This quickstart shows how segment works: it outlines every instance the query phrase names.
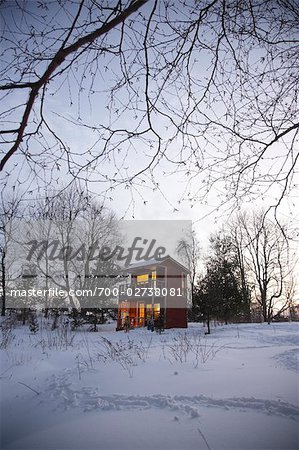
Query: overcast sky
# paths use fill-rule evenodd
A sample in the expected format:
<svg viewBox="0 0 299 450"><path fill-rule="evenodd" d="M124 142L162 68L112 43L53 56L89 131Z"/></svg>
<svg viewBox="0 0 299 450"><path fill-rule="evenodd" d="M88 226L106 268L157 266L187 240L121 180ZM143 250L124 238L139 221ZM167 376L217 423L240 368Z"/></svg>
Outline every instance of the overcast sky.
<svg viewBox="0 0 299 450"><path fill-rule="evenodd" d="M200 173L190 182L192 175L188 177L184 171L178 171L164 160L157 168L155 175L156 189L147 178L144 184L140 183L128 189L123 185L107 192L107 186L103 180L97 181L92 171L86 174L90 190L101 197L105 191L106 205L112 208L119 218L157 220L161 219L174 220L192 220L199 239L206 248L210 233L214 232L237 211L232 210L230 203L219 208L226 193L224 183L218 183L209 193L205 203L198 201L196 193L205 183L206 173ZM72 153L92 147L97 139L90 130L71 122L79 117L92 126L109 119L109 113L105 106L105 101L114 73L118 70L110 60L108 55L100 61L101 67L108 65L107 76L101 76L95 79L92 89L98 93L91 100L87 90L81 92L79 102L77 101L78 83L81 74L79 69L77 74L73 72L66 83L62 78L49 85L49 95L43 113L48 116L49 124L57 130L60 138L70 146ZM21 180L21 188L32 192L32 198L45 193L36 191L37 185L41 186L46 177L42 170L32 178L27 165L20 162L23 156L16 156L10 163L9 170L18 162L8 184L11 188L16 179ZM267 208L275 203L279 194L278 187L273 186L269 192L257 189L243 200L242 208L250 210L262 207ZM121 169L125 172L137 171L150 159L149 148L141 141L137 141L135 151L132 147ZM282 200L279 212L280 218L294 227L299 225L298 197L294 195ZM195 75L202 76L209 73L210 68L209 53L202 53L200 59L193 68ZM1 28L14 27L14 20L10 8L2 9ZM55 174L60 183L52 182L51 187L55 189L68 182L71 178L64 175L64 168L60 167ZM101 165L99 171L104 174L112 174L115 169L114 159ZM133 112L131 111L120 119L122 127L130 127ZM14 101L23 102L28 93L16 91ZM175 91L167 96L175 107L180 93ZM155 124L161 133L167 134L164 121ZM18 28L26 30L28 23L19 17ZM263 171L271 170L269 159L263 163ZM273 154L280 155L280 148L278 144L273 149ZM110 33L110 40L117 39L118 31ZM206 155L213 156L213 148L207 148ZM252 59L260 57L260 49L253 55ZM11 105L11 99L5 99L7 108ZM127 102L126 94L118 100ZM117 167L122 166L122 160L117 160ZM31 151L35 152L35 144L33 140ZM54 19L63 23L64 17ZM220 139L219 147L220 151L222 147ZM174 147L172 155L177 151Z"/></svg>

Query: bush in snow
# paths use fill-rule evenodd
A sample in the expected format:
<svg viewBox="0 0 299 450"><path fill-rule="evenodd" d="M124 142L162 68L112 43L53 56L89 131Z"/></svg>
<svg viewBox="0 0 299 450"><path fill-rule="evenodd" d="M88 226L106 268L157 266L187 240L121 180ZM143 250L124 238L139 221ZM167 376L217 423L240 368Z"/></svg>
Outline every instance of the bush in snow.
<svg viewBox="0 0 299 450"><path fill-rule="evenodd" d="M105 362L109 361L114 361L120 365L123 369L127 371L130 377L132 377L134 368L139 361L145 362L149 355L149 351L152 343L152 339L144 342L142 341L136 342L128 337L126 341L112 342L108 339L104 337L101 337L101 353L96 354L98 359Z"/></svg>
<svg viewBox="0 0 299 450"><path fill-rule="evenodd" d="M53 331L52 326L50 328L44 324L43 325L40 330L40 335L41 339L35 344L41 346L44 353L46 349L65 350L72 346L75 338L75 334L72 330L69 322L66 317L61 316L57 326Z"/></svg>
<svg viewBox="0 0 299 450"><path fill-rule="evenodd" d="M163 357L172 363L175 362L186 363L190 357L195 368L197 368L200 363L206 363L209 359L213 359L216 355L223 347L216 347L214 343L210 343L207 337L203 337L199 334L190 334L186 333L179 333L177 336L173 337L171 341L164 340L163 342L162 351Z"/></svg>

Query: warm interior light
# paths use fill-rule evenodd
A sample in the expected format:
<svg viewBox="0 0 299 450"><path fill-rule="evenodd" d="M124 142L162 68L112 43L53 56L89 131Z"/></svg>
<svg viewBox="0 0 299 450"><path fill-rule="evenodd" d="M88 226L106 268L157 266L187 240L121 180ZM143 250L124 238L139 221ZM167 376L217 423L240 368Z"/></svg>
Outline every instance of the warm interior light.
<svg viewBox="0 0 299 450"><path fill-rule="evenodd" d="M147 283L149 279L149 275L147 274L140 274L142 275L137 275L137 283Z"/></svg>

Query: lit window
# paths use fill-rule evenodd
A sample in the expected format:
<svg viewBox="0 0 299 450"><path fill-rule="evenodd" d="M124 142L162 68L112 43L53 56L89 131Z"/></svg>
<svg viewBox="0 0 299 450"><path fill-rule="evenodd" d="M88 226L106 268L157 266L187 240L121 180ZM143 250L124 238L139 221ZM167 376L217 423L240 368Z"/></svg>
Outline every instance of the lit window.
<svg viewBox="0 0 299 450"><path fill-rule="evenodd" d="M158 304L154 304L154 318L157 319L159 317L160 313L160 303Z"/></svg>
<svg viewBox="0 0 299 450"><path fill-rule="evenodd" d="M140 274L142 275L137 275L137 281L138 285L140 283L148 283L149 277L149 275L147 274Z"/></svg>
<svg viewBox="0 0 299 450"><path fill-rule="evenodd" d="M140 318L144 318L145 308L144 304L140 304L139 307L139 316Z"/></svg>
<svg viewBox="0 0 299 450"><path fill-rule="evenodd" d="M149 319L152 317L152 306L151 304L147 304L146 307L146 318Z"/></svg>

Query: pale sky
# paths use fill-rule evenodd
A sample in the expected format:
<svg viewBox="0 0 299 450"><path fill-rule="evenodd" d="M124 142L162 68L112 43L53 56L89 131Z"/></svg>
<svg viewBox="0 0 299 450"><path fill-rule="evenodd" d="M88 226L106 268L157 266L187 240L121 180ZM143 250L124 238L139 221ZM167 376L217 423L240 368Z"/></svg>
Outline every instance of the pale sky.
<svg viewBox="0 0 299 450"><path fill-rule="evenodd" d="M206 249L210 233L215 232L235 212L230 204L222 206L217 210L221 203L221 197L226 195L223 183L219 183L209 193L206 204L202 204L195 199L197 190L202 186L207 173L200 173L186 189L190 178L183 173L168 174L175 168L165 161L159 164L154 180L159 183L159 188L154 192L147 178L146 183L135 187L131 190L121 186L106 194L106 205L114 210L118 216L128 219L151 220L191 220L203 247ZM104 92L109 86L113 77L113 70L117 70L109 60L109 56L100 61L102 66L109 65L106 78L102 76L96 79L93 89L99 93L90 100L87 95L87 90L80 94L80 101L78 106L76 95L78 89L76 76L80 77L80 72L72 74L67 83L60 79L49 85L49 93L44 109L44 113L48 118L49 123L57 132L60 138L70 146L72 154L91 147L96 139L91 130L68 122L66 118L72 119L83 118L85 122L95 126L100 122L109 121L109 113L105 107L105 96ZM8 165L9 170L18 162L8 183L11 187L18 178L25 184L21 187L33 192L32 197L37 197L36 184L42 185L45 180L45 175L42 170L30 179L27 167L20 164L21 159L15 156ZM264 207L266 209L277 201L278 190L274 185L270 192L257 191L243 200L242 208L249 209ZM282 220L288 222L291 227L298 227L299 223L298 191L296 196L288 197L283 200L280 206L279 215ZM123 171L137 170L145 164L149 158L148 154L149 150L141 141L137 141L135 152L132 147L124 165ZM203 52L199 60L193 65L194 75L198 72L199 76L208 75L210 68L209 52ZM101 197L106 184L102 182L91 183L94 176L90 171L87 175L89 189ZM112 174L115 169L114 161L107 162L96 168L102 173ZM117 119L123 127L130 127L132 120L132 112L128 112L127 116ZM64 175L62 167L54 173L59 179L60 183L65 183L71 178ZM168 93L168 98L177 108L179 92ZM166 123L159 121L155 125L161 134L167 135ZM8 10L2 17L2 26L11 25L11 17ZM14 101L23 101L27 94L19 91L15 93ZM267 159L262 166L264 171L270 170L270 163ZM280 149L278 144L273 150L274 154L280 155ZM60 184L52 181L51 188L58 188ZM110 34L111 39L115 39L118 32L116 31ZM5 99L5 106L11 106L11 100ZM19 26L26 28L26 24L20 20ZM258 58L261 54L260 48L254 56ZM171 154L179 150L174 147ZM213 156L213 149L207 149ZM121 100L126 101L125 93ZM31 147L35 150L34 140ZM180 202L182 195L186 198ZM50 144L52 139L48 136ZM219 147L221 150L221 138ZM122 162L118 160L118 166ZM60 90L56 89L61 85ZM179 100L184 101L184 97Z"/></svg>

